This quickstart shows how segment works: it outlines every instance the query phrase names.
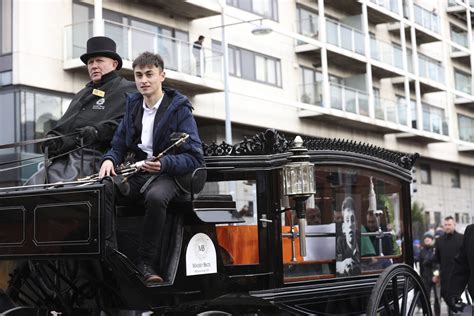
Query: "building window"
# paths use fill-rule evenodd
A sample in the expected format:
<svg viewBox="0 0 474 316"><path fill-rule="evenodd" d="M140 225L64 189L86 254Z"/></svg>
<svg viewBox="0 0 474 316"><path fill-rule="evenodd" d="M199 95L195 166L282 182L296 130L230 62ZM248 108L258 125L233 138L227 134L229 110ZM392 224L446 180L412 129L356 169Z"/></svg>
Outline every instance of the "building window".
<svg viewBox="0 0 474 316"><path fill-rule="evenodd" d="M27 140L40 138L44 137L47 132L56 126L57 122L62 116L68 108L71 98L58 95L52 93L24 90L19 93L21 120L21 140ZM36 144L35 146L29 145L25 147L25 151L28 152L41 153L40 145Z"/></svg>
<svg viewBox="0 0 474 316"><path fill-rule="evenodd" d="M472 79L470 75L469 74L457 69L454 69L454 73L455 89L462 92L469 94L471 94L471 83Z"/></svg>
<svg viewBox="0 0 474 316"><path fill-rule="evenodd" d="M427 164L420 164L420 171L421 183L424 184L432 184L431 175L431 169L429 165Z"/></svg>
<svg viewBox="0 0 474 316"><path fill-rule="evenodd" d="M0 55L12 53L12 0L0 0Z"/></svg>
<svg viewBox="0 0 474 316"><path fill-rule="evenodd" d="M229 74L236 77L259 82L280 87L282 86L281 79L281 63L279 59L234 46L229 45L228 48ZM222 51L222 44L218 41L213 40L212 46L214 51Z"/></svg>
<svg viewBox="0 0 474 316"><path fill-rule="evenodd" d="M474 142L474 118L469 117L464 115L458 114L458 120L459 136L460 140L471 142Z"/></svg>
<svg viewBox="0 0 474 316"><path fill-rule="evenodd" d="M243 10L254 13L261 16L277 21L278 19L278 13L277 0L227 0L226 3L231 6L236 7Z"/></svg>
<svg viewBox="0 0 474 316"><path fill-rule="evenodd" d="M451 187L454 188L460 188L461 186L460 173L459 169L451 169L450 171L451 183Z"/></svg>
<svg viewBox="0 0 474 316"><path fill-rule="evenodd" d="M299 90L299 101L303 103L309 104L320 105L322 104L322 75L319 71L301 66L302 83Z"/></svg>
<svg viewBox="0 0 474 316"><path fill-rule="evenodd" d="M16 141L15 132L16 131L15 124L17 121L15 114L15 92L10 91L8 92L0 92L0 116L2 119L2 131L0 134L0 143L3 144L12 143ZM0 154L2 154L10 149L4 149L0 150Z"/></svg>

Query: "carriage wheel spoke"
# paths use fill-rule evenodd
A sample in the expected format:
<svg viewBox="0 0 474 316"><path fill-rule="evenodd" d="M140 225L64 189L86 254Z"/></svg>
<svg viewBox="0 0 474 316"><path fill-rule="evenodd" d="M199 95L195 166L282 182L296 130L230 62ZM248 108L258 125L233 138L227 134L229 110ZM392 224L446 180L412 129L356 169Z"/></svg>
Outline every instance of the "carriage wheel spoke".
<svg viewBox="0 0 474 316"><path fill-rule="evenodd" d="M406 315L406 310L407 306L409 282L411 280L407 277L405 277L403 289L402 301L401 314L402 315Z"/></svg>
<svg viewBox="0 0 474 316"><path fill-rule="evenodd" d="M398 292L398 279L396 275L392 278L392 292L393 304L395 315L400 315L399 309L399 305L398 298L399 297Z"/></svg>

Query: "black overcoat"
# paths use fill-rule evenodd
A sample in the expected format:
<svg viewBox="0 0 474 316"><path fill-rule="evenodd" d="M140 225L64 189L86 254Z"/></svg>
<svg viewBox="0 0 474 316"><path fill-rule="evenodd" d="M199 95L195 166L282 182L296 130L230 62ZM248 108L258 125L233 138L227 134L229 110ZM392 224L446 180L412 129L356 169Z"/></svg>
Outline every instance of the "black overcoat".
<svg viewBox="0 0 474 316"><path fill-rule="evenodd" d="M447 295L459 297L462 293L467 285L471 297L474 297L474 224L471 224L466 228L462 244L459 252L454 259L454 264L448 287Z"/></svg>
<svg viewBox="0 0 474 316"><path fill-rule="evenodd" d="M116 71L112 71L102 77L101 81L97 83L90 82L81 90L75 95L68 108L55 127L46 134L53 135L65 135L73 132L78 128L86 126L93 126L97 129L99 137L99 141L96 145L96 149L103 152L110 147L110 143L116 128L123 117L125 110L126 98L126 94L130 92L136 92L136 88L134 83L118 75ZM66 152L74 148L64 148L61 152ZM93 90L96 89L94 95ZM103 91L104 95L101 95Z"/></svg>
<svg viewBox="0 0 474 316"><path fill-rule="evenodd" d="M454 258L457 254L460 248L462 243L463 235L455 231L453 234L446 234L436 239L435 244L435 262L439 263L440 270L441 292L441 296L446 299L447 298L446 294L448 287L450 274L451 274L454 261Z"/></svg>

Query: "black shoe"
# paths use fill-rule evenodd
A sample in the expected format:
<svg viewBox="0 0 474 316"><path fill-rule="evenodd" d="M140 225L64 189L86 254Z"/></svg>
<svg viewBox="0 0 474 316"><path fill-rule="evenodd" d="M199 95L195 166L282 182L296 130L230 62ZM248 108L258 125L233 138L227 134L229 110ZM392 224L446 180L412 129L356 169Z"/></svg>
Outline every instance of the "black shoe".
<svg viewBox="0 0 474 316"><path fill-rule="evenodd" d="M154 270L149 264L142 261L139 261L138 265L137 263L137 268L140 273L141 273L144 283L148 286L155 284L158 284L163 282L163 280Z"/></svg>

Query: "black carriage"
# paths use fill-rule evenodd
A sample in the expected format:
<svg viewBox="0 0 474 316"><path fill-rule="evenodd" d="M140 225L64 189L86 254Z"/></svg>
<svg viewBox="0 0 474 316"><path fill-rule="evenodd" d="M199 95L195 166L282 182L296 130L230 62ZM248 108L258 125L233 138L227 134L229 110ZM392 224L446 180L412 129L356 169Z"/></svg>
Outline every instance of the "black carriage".
<svg viewBox="0 0 474 316"><path fill-rule="evenodd" d="M168 210L160 259L155 265L165 282L148 288L141 280L134 265L142 218L140 205L117 205L116 210L116 226L118 237L118 251L105 246L103 185L99 183L73 183L7 188L0 189L0 259L14 261L16 267L5 294L0 297L1 310L7 315L23 315L29 311L36 316L39 311L57 311L66 314L91 314L99 311L148 310L165 314L183 313L192 314L288 314L413 315L416 308L431 316L430 304L419 277L413 269L410 200L411 169L417 157L387 150L370 145L335 139L305 138L302 145L271 129L232 146L226 143L205 145L206 167L195 171L196 180L205 170L208 179L199 193L194 190L172 202Z"/></svg>

